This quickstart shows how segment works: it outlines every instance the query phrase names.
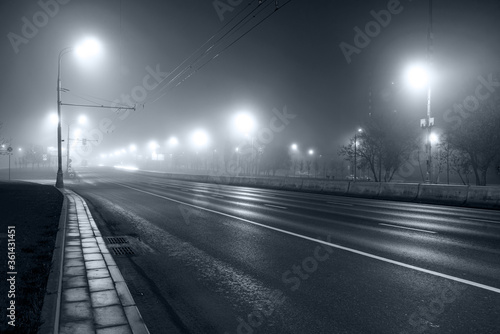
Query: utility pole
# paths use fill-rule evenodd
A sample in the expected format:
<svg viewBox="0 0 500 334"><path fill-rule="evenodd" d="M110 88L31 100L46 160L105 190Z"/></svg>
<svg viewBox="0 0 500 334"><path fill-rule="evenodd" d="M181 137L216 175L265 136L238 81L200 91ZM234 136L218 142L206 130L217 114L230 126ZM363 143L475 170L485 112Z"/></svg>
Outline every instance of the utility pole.
<svg viewBox="0 0 500 334"><path fill-rule="evenodd" d="M432 10L432 0L429 0L429 18L427 54L427 62L428 66L427 70L428 74L428 83L427 106L427 115L426 119L421 119L421 126L423 129L427 129L427 134L425 144L427 156L426 167L427 165L426 179L426 183L432 183L432 152L431 154L432 145L430 140L431 130L434 123L434 119L431 115L431 90L432 72L433 40L434 38L433 33Z"/></svg>
<svg viewBox="0 0 500 334"><path fill-rule="evenodd" d="M355 133L354 142L354 173L354 177L353 181L356 182L356 178L357 170L356 172L357 162L357 133Z"/></svg>

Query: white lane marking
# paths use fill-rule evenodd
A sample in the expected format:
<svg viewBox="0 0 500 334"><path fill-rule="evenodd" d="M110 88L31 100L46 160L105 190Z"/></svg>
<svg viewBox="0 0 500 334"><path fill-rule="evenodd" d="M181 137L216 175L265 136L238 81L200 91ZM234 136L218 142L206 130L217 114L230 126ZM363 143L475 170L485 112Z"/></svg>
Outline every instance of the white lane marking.
<svg viewBox="0 0 500 334"><path fill-rule="evenodd" d="M352 204L347 203L335 202L330 202L332 201L326 203L331 204L342 205L349 206L355 206Z"/></svg>
<svg viewBox="0 0 500 334"><path fill-rule="evenodd" d="M431 231L420 229L405 227L396 225L381 223L378 224L381 225L392 227L404 229L414 230L417 231L429 233L435 234L438 232Z"/></svg>
<svg viewBox="0 0 500 334"><path fill-rule="evenodd" d="M489 220L485 219L472 218L464 217L460 217L460 219L465 220L477 221L482 222L491 223L500 224L500 221Z"/></svg>
<svg viewBox="0 0 500 334"><path fill-rule="evenodd" d="M278 228L266 225L243 218L235 216L225 213L210 209L187 203L173 199L153 193L121 184L115 183L121 186L167 200L180 204L220 215L245 222L279 232L318 243L324 244L328 246L346 251L388 263L422 272L451 280L500 294L500 289L479 283L453 276L422 268L386 258L365 252L339 245L328 242Z"/></svg>
<svg viewBox="0 0 500 334"><path fill-rule="evenodd" d="M212 195L212 197L220 198L224 198L224 196L220 195Z"/></svg>
<svg viewBox="0 0 500 334"><path fill-rule="evenodd" d="M287 209L286 207L274 205L268 204L263 204L266 206L270 207L283 209Z"/></svg>

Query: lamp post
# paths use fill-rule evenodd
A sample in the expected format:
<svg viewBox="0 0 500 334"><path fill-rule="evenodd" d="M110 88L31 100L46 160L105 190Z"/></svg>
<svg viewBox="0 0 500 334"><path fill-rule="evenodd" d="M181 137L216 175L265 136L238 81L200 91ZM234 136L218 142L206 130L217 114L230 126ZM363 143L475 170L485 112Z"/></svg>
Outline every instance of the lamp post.
<svg viewBox="0 0 500 334"><path fill-rule="evenodd" d="M432 144L434 144L438 143L439 139L439 137L434 133L430 133L428 137L429 145L429 150L432 146ZM440 161L440 151L438 146L438 153L437 158L439 163L438 164L438 169L437 173L438 175L436 181L436 183L439 183L440 167L441 166ZM433 183L431 178L430 182Z"/></svg>
<svg viewBox="0 0 500 334"><path fill-rule="evenodd" d="M68 47L61 50L58 56L58 60L57 83L57 114L58 118L57 133L58 147L57 145L58 151L58 167L56 181L56 188L62 188L64 187L62 167L62 145L61 130L61 101L60 97L61 87L60 71L61 65L61 59L63 55L73 51L73 47Z"/></svg>
<svg viewBox="0 0 500 334"><path fill-rule="evenodd" d="M240 169L239 168L239 147L236 147L235 152L236 152L237 160L237 176L239 176Z"/></svg>
<svg viewBox="0 0 500 334"><path fill-rule="evenodd" d="M430 136L431 138L431 131L434 124L434 119L431 115L431 73L433 50L433 37L432 6L432 0L429 0L429 21L427 47L427 62L428 70L427 77L427 108L426 119L421 119L421 126L423 129L427 129L426 144L425 142L426 147L427 159L426 164L427 168L426 177L426 183L432 183L432 160L431 145L432 147Z"/></svg>
<svg viewBox="0 0 500 334"><path fill-rule="evenodd" d="M308 177L310 177L310 170L312 166L313 168L313 158L309 161L308 168ZM309 155L312 156L314 155L314 151L313 149L309 149L308 152Z"/></svg>
<svg viewBox="0 0 500 334"><path fill-rule="evenodd" d="M296 175L296 169L297 157L296 159L295 154L293 154L292 159L293 157L293 172L294 178ZM298 152L298 145L294 143L291 146L292 151L295 153Z"/></svg>
<svg viewBox="0 0 500 334"><path fill-rule="evenodd" d="M356 133L355 131L354 144L354 180L352 181L356 182L357 174L357 134L362 132L362 130L360 127Z"/></svg>
<svg viewBox="0 0 500 334"><path fill-rule="evenodd" d="M67 47L62 49L59 53L58 58L57 81L57 115L58 119L57 134L58 146L57 144L58 152L58 167L56 181L56 188L64 188L62 166L62 153L61 118L61 93L60 95L62 89L61 84L61 62L62 56L73 51L82 56L88 55L92 53L96 53L99 49L99 43L92 39L87 39L84 43L77 47ZM90 107L103 107L105 106L100 106L90 105ZM73 104L74 107L79 105Z"/></svg>
<svg viewBox="0 0 500 334"><path fill-rule="evenodd" d="M70 161L70 127L75 123L74 121L69 123L68 123L67 142L67 162L66 167L67 167L66 171L69 175ZM80 116L78 120L78 123L82 124L86 122L85 116Z"/></svg>
<svg viewBox="0 0 500 334"><path fill-rule="evenodd" d="M170 149L170 164L171 170L174 170L174 165L173 161L174 149L178 144L178 140L176 137L172 136L168 141L168 142Z"/></svg>
<svg viewBox="0 0 500 334"><path fill-rule="evenodd" d="M245 112L241 112L235 116L234 121L235 126L237 130L240 134L244 134L245 137L250 140L251 147L250 148L251 153L250 160L246 159L246 169L250 175L255 168L255 173L257 173L256 160L257 153L254 147L254 131L256 126L254 118L251 114Z"/></svg>

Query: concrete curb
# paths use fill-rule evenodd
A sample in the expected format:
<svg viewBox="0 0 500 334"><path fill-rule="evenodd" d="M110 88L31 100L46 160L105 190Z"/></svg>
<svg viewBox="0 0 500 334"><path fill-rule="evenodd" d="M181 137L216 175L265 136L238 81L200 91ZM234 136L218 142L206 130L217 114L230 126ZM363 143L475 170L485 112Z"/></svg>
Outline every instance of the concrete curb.
<svg viewBox="0 0 500 334"><path fill-rule="evenodd" d="M41 314L41 320L43 323L37 332L40 334L58 334L58 326L54 325L59 323L60 306L61 298L61 293L64 253L64 245L66 233L67 210L68 206L68 200L66 195L63 190L58 189L64 196L62 208L59 223L59 228L57 233L54 251L51 265L51 269L48 280L43 304Z"/></svg>
<svg viewBox="0 0 500 334"><path fill-rule="evenodd" d="M102 331L110 331L114 333L150 334L123 277L105 243L85 201L82 197L71 191L58 189L64 196L59 225L48 282L41 315L42 324L37 333L42 334L58 334L62 332L94 333ZM110 281L120 303L110 307L121 307L123 315L126 319L127 324L103 326L96 328L93 321L85 328L77 326L85 325L85 321L69 323L69 328L66 314L66 322L60 319L64 309L66 313L68 287L63 287L63 281L67 278L67 274L65 248L68 247L66 240L67 234L74 226L68 230L68 218L71 212L70 204L74 206L76 198L81 201L83 210L88 218L88 223L92 232L86 231L95 239L99 252L86 255L94 255L101 254L106 268L97 270L108 270ZM106 307L90 306L94 317L99 314L101 309ZM90 278L85 274L86 279L90 284ZM80 250L84 246L80 242ZM74 212L72 216L78 216ZM65 297L63 301L63 289ZM93 292L99 293L99 289ZM87 271L92 269L86 267ZM70 221L70 225L75 224ZM71 328L74 324L78 325Z"/></svg>

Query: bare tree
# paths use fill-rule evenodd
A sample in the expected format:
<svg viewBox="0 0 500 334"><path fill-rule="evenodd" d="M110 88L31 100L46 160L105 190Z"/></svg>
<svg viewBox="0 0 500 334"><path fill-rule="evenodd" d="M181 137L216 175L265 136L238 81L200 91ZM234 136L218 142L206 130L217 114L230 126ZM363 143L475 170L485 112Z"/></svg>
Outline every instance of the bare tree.
<svg viewBox="0 0 500 334"><path fill-rule="evenodd" d="M365 124L364 129L357 138L356 157L358 169L368 168L371 172L376 182L382 181L387 182L391 181L396 172L409 158L412 151L416 146L417 131L413 124L396 113L392 113L373 117ZM349 144L341 147L339 151L339 155L344 157L344 159L352 163L354 160L354 139L351 139Z"/></svg>
<svg viewBox="0 0 500 334"><path fill-rule="evenodd" d="M447 136L450 146L457 151L457 162L460 170L465 165L470 164L475 177L476 185L487 185L486 177L488 169L495 166L500 157L500 104L498 101L493 105L485 104L476 112L465 120L455 129L448 129ZM468 160L466 163L464 159Z"/></svg>
<svg viewBox="0 0 500 334"><path fill-rule="evenodd" d="M260 159L260 165L261 171L267 172L268 175L272 172L273 177L279 169L283 169L288 170L292 164L290 155L287 148L275 142L269 144L262 148L262 153Z"/></svg>

